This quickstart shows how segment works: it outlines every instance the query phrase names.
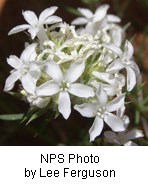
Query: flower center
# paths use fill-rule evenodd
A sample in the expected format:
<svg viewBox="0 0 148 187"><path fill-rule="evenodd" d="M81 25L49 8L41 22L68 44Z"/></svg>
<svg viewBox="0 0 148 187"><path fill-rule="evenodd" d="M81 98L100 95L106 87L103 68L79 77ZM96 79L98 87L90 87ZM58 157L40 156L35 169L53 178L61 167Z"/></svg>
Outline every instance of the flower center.
<svg viewBox="0 0 148 187"><path fill-rule="evenodd" d="M29 72L29 66L27 65L23 65L21 72L23 76L24 75Z"/></svg>
<svg viewBox="0 0 148 187"><path fill-rule="evenodd" d="M103 107L100 107L97 112L97 115L101 118L103 119L104 117L107 113L106 109L103 105Z"/></svg>
<svg viewBox="0 0 148 187"><path fill-rule="evenodd" d="M60 83L60 91L68 91L69 87L70 87L70 83L68 83L64 81Z"/></svg>

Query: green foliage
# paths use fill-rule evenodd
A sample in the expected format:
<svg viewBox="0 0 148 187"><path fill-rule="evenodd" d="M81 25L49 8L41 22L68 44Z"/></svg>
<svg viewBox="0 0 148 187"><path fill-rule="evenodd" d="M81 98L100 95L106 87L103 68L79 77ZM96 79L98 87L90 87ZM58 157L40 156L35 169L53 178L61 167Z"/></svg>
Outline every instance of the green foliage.
<svg viewBox="0 0 148 187"><path fill-rule="evenodd" d="M24 114L2 114L4 115L0 115L0 120L11 121L13 121L22 120L24 116Z"/></svg>
<svg viewBox="0 0 148 187"><path fill-rule="evenodd" d="M65 6L65 8L67 11L68 12L76 16L81 16L81 15L78 10L69 6Z"/></svg>
<svg viewBox="0 0 148 187"><path fill-rule="evenodd" d="M29 110L29 111L24 117L21 122L21 123L25 123L27 125L31 122L37 119L47 113L50 114L52 114L50 110L49 112L49 106L46 107L42 109L33 109Z"/></svg>
<svg viewBox="0 0 148 187"><path fill-rule="evenodd" d="M82 2L88 5L91 5L95 3L101 2L101 0L81 0Z"/></svg>
<svg viewBox="0 0 148 187"><path fill-rule="evenodd" d="M138 0L139 2L145 6L148 6L148 0Z"/></svg>

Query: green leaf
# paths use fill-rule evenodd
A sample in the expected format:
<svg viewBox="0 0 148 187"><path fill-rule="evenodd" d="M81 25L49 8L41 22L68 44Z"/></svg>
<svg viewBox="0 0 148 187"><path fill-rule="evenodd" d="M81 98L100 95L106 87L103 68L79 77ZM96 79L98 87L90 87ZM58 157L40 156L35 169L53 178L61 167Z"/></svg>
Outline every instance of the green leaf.
<svg viewBox="0 0 148 187"><path fill-rule="evenodd" d="M38 111L33 114L32 115L26 124L27 125L32 121L38 118L44 114L49 110L49 107L48 106L42 109L39 109Z"/></svg>
<svg viewBox="0 0 148 187"><path fill-rule="evenodd" d="M140 122L140 111L136 110L135 115L135 123L137 126Z"/></svg>
<svg viewBox="0 0 148 187"><path fill-rule="evenodd" d="M91 4L100 2L100 0L80 0L84 3L87 4Z"/></svg>
<svg viewBox="0 0 148 187"><path fill-rule="evenodd" d="M65 6L66 11L70 12L72 14L77 16L81 16L81 15L78 10L69 6Z"/></svg>
<svg viewBox="0 0 148 187"><path fill-rule="evenodd" d="M37 112L37 108L30 108L27 113L26 113L21 121L21 124L25 122L30 119L32 115L36 112Z"/></svg>
<svg viewBox="0 0 148 187"><path fill-rule="evenodd" d="M22 119L24 115L25 114L20 113L22 114L6 114L0 115L0 120L11 121L13 121L22 120Z"/></svg>
<svg viewBox="0 0 148 187"><path fill-rule="evenodd" d="M142 105L146 105L148 102L148 97L147 97L143 100Z"/></svg>

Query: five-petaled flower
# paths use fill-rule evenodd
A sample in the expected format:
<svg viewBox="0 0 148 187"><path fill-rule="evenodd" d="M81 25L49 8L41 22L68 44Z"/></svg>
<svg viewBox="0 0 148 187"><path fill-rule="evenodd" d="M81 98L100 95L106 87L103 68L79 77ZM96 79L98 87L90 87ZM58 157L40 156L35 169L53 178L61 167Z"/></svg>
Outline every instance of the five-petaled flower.
<svg viewBox="0 0 148 187"><path fill-rule="evenodd" d="M11 55L7 60L8 64L14 68L11 72L10 76L6 79L5 88L4 86L4 91L9 91L13 88L16 81L20 79L24 88L29 85L30 81L31 80L35 82L37 81L41 73L40 68L37 64L38 63L34 63L36 55L35 49L37 45L38 44L32 44L27 47L26 48L21 55L20 59L16 56L15 55Z"/></svg>
<svg viewBox="0 0 148 187"><path fill-rule="evenodd" d="M116 133L111 131L106 131L104 132L104 136L109 143L117 144L118 145L133 146L137 146L137 144L131 141L131 140L143 137L144 135L142 131L137 129L133 129L127 132L125 131Z"/></svg>
<svg viewBox="0 0 148 187"><path fill-rule="evenodd" d="M120 48L114 45L106 45L107 48L115 52L115 53L120 57L116 59L107 67L106 72L110 72L109 73L120 71L120 70L125 68L127 72L127 90L130 91L133 89L136 83L136 76L138 76L139 72L139 70L137 66L133 60L132 58L133 56L133 47L129 41L127 39L124 46L124 52L122 52Z"/></svg>
<svg viewBox="0 0 148 187"><path fill-rule="evenodd" d="M107 94L105 92L102 88L102 87L101 83L100 86L98 89L96 94L97 98L97 102L95 103L85 103L81 105L75 105L74 107L82 116L89 117L95 117L94 123L93 124L89 131L90 137L90 141L94 141L97 136L99 136L102 131L103 127L103 121L105 121L112 130L116 132L125 130L122 120L117 116L110 112L116 111L123 105L125 97L125 95L123 94L119 96L112 100L113 101L108 102L107 98Z"/></svg>
<svg viewBox="0 0 148 187"><path fill-rule="evenodd" d="M22 13L24 17L24 19L30 24L25 24L17 26L10 30L8 34L10 35L13 34L23 31L27 29L29 30L27 31L31 34L31 38L33 39L37 36L38 36L40 40L40 38L48 39L47 35L46 35L44 30L43 25L48 24L53 24L59 22L63 21L62 20L60 17L56 16L52 16L55 12L57 9L58 8L54 6L46 9L40 14L39 19L38 19L36 15L33 11L26 10L28 11L23 11Z"/></svg>
<svg viewBox="0 0 148 187"><path fill-rule="evenodd" d="M66 120L68 118L71 112L71 103L69 93L78 97L85 98L93 97L95 94L93 88L92 88L89 86L79 83L75 83L82 74L84 71L85 67L85 63L83 62L76 62L72 64L65 74L62 72L60 66L58 65L53 61L47 65L47 74L53 79L41 85L39 90L37 91L37 95L42 97L47 96L51 96L56 94L59 93L59 97L58 106L59 111L63 116Z"/></svg>

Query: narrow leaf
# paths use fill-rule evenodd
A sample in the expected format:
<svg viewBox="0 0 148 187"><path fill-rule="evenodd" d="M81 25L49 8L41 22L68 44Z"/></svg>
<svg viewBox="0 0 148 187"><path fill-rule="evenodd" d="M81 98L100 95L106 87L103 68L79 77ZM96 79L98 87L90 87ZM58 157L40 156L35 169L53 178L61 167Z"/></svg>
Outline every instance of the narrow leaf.
<svg viewBox="0 0 148 187"><path fill-rule="evenodd" d="M45 108L38 110L36 113L32 114L32 115L29 120L26 124L27 125L32 121L38 118L47 112L49 109L50 108L46 107Z"/></svg>
<svg viewBox="0 0 148 187"><path fill-rule="evenodd" d="M24 119L23 118L24 114L3 114L5 115L0 115L0 120L11 121L15 121Z"/></svg>

